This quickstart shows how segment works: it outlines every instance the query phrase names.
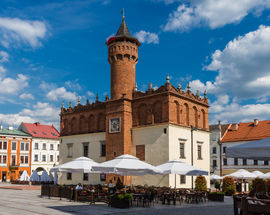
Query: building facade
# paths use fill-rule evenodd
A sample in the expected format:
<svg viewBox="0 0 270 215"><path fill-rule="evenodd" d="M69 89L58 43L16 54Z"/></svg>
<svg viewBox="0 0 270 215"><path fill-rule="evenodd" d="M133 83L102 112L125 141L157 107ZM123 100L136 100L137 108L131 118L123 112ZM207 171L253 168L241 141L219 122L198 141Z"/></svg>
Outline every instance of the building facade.
<svg viewBox="0 0 270 215"><path fill-rule="evenodd" d="M13 181L18 179L24 170L26 170L30 176L31 172L31 146L32 140L31 136L23 132L12 127L6 129L1 126L0 129L0 182L8 182Z"/></svg>
<svg viewBox="0 0 270 215"><path fill-rule="evenodd" d="M21 124L18 129L32 136L31 159L31 173L35 170L41 174L42 171L45 170L48 172L53 167L59 164L59 137L60 135L57 129L52 125L43 125L37 122L38 123L21 123Z"/></svg>
<svg viewBox="0 0 270 215"><path fill-rule="evenodd" d="M131 36L124 17L116 36L109 39L106 43L108 47L108 60L111 67L111 99L107 96L104 102L97 100L93 103L80 104L80 100L75 107L70 103L68 108L62 107L60 117L61 140L60 149L60 164L81 156L87 156L98 162L112 159L123 154L131 154L153 165L159 165L169 160L177 158L207 171L210 165L209 145L208 101L206 94L201 98L198 91L195 96L188 85L187 92L183 90L180 84L177 88L172 85L168 76L165 84L157 89L153 89L151 84L146 92L137 91L135 74L138 55L139 41ZM167 186L174 186L174 178L170 175L165 176L157 176L127 177L127 183ZM59 181L66 184L81 181L83 176L88 183L101 183L104 179L103 175L76 176L76 180L71 174L66 174ZM182 176L177 179L177 187L191 187L191 178ZM107 175L106 181L112 180L116 181L119 176Z"/></svg>
<svg viewBox="0 0 270 215"><path fill-rule="evenodd" d="M217 161L221 159L221 175L226 175L234 172L240 169L245 169L249 171L253 171L257 170L263 172L269 172L270 170L269 161L264 161L247 159L233 158L226 157L226 151L227 147L234 146L251 141L263 139L270 137L270 120L262 121L256 119L252 122L242 123L238 123L223 125L223 135L220 140L221 145L221 157L218 153L214 159L214 155L213 150L214 145L211 145L212 150L211 151L211 163L215 158ZM212 130L211 132L211 139L212 137Z"/></svg>

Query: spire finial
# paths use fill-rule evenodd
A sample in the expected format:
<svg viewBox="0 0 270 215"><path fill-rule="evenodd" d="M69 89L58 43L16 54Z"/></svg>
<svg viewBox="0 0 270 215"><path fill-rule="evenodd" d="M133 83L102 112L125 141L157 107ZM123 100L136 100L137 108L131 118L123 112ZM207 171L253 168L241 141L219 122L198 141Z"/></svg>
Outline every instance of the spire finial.
<svg viewBox="0 0 270 215"><path fill-rule="evenodd" d="M121 14L123 19L125 19L124 10L124 8L122 8Z"/></svg>
<svg viewBox="0 0 270 215"><path fill-rule="evenodd" d="M96 95L96 102L99 100L98 93Z"/></svg>
<svg viewBox="0 0 270 215"><path fill-rule="evenodd" d="M199 97L200 94L199 90L196 90L196 97Z"/></svg>
<svg viewBox="0 0 270 215"><path fill-rule="evenodd" d="M63 100L62 103L62 108L65 108L65 104Z"/></svg>
<svg viewBox="0 0 270 215"><path fill-rule="evenodd" d="M78 96L78 104L80 104L81 98L82 97Z"/></svg>
<svg viewBox="0 0 270 215"><path fill-rule="evenodd" d="M179 82L178 86L178 90L181 90L182 88L181 84Z"/></svg>
<svg viewBox="0 0 270 215"><path fill-rule="evenodd" d="M69 102L69 108L72 108L72 102Z"/></svg>
<svg viewBox="0 0 270 215"><path fill-rule="evenodd" d="M138 86L136 82L135 86L134 91L138 91Z"/></svg>
<svg viewBox="0 0 270 215"><path fill-rule="evenodd" d="M190 92L191 87L190 86L190 82L188 82L187 88L187 92Z"/></svg>
<svg viewBox="0 0 270 215"><path fill-rule="evenodd" d="M170 83L170 79L169 74L167 74L166 81L166 83Z"/></svg>
<svg viewBox="0 0 270 215"><path fill-rule="evenodd" d="M148 90L151 90L152 88L152 83L149 83L148 88Z"/></svg>
<svg viewBox="0 0 270 215"><path fill-rule="evenodd" d="M207 90L205 88L204 94L204 98L208 97L207 96Z"/></svg>

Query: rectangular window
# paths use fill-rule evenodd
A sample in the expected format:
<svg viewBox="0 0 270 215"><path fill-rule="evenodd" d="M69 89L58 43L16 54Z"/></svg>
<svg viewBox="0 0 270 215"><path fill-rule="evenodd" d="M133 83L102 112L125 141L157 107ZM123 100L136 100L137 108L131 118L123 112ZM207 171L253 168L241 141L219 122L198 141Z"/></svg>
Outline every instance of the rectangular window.
<svg viewBox="0 0 270 215"><path fill-rule="evenodd" d="M50 150L54 150L54 145L52 144L50 144Z"/></svg>
<svg viewBox="0 0 270 215"><path fill-rule="evenodd" d="M17 143L16 142L12 142L12 150L16 150L16 147Z"/></svg>
<svg viewBox="0 0 270 215"><path fill-rule="evenodd" d="M106 174L105 173L101 173L100 176L100 181L106 181Z"/></svg>
<svg viewBox="0 0 270 215"><path fill-rule="evenodd" d="M7 142L3 142L3 150L7 150Z"/></svg>
<svg viewBox="0 0 270 215"><path fill-rule="evenodd" d="M180 158L185 158L185 146L184 148L185 144L184 143L180 143Z"/></svg>
<svg viewBox="0 0 270 215"><path fill-rule="evenodd" d="M227 158L223 158L223 165L226 166L227 164Z"/></svg>
<svg viewBox="0 0 270 215"><path fill-rule="evenodd" d="M217 167L217 160L213 160L213 167Z"/></svg>
<svg viewBox="0 0 270 215"><path fill-rule="evenodd" d="M198 147L198 159L202 159L202 146L200 145L196 146Z"/></svg>
<svg viewBox="0 0 270 215"><path fill-rule="evenodd" d="M35 154L34 157L34 161L38 161L38 154Z"/></svg>
<svg viewBox="0 0 270 215"><path fill-rule="evenodd" d="M37 143L35 143L35 149L39 149L39 144Z"/></svg>
<svg viewBox="0 0 270 215"><path fill-rule="evenodd" d="M0 154L0 163L2 163L2 156Z"/></svg>
<svg viewBox="0 0 270 215"><path fill-rule="evenodd" d="M143 161L145 160L145 145L136 145L136 157Z"/></svg>
<svg viewBox="0 0 270 215"><path fill-rule="evenodd" d="M101 147L101 155L99 156L104 157L106 156L106 145L105 141L101 141L101 145L100 143Z"/></svg>
<svg viewBox="0 0 270 215"><path fill-rule="evenodd" d="M2 150L2 142L0 140L0 150Z"/></svg>
<svg viewBox="0 0 270 215"><path fill-rule="evenodd" d="M216 154L216 147L213 147L212 150L213 154Z"/></svg>
<svg viewBox="0 0 270 215"><path fill-rule="evenodd" d="M42 155L42 161L45 162L46 162L46 155Z"/></svg>
<svg viewBox="0 0 270 215"><path fill-rule="evenodd" d="M68 153L67 151L67 157L70 158L72 157L73 151L72 145L74 144L67 144L67 149Z"/></svg>
<svg viewBox="0 0 270 215"><path fill-rule="evenodd" d="M57 144L57 149L59 152L59 144Z"/></svg>
<svg viewBox="0 0 270 215"><path fill-rule="evenodd" d="M264 161L264 165L269 165L269 161Z"/></svg>
<svg viewBox="0 0 270 215"><path fill-rule="evenodd" d="M29 143L25 143L25 151L29 151Z"/></svg>
<svg viewBox="0 0 270 215"><path fill-rule="evenodd" d="M247 165L247 159L243 159L243 165Z"/></svg>
<svg viewBox="0 0 270 215"><path fill-rule="evenodd" d="M21 164L24 164L24 156L20 156L20 160Z"/></svg>
<svg viewBox="0 0 270 215"><path fill-rule="evenodd" d="M59 155L57 155L57 162L59 162Z"/></svg>
<svg viewBox="0 0 270 215"><path fill-rule="evenodd" d="M67 180L72 180L72 173L67 173Z"/></svg>
<svg viewBox="0 0 270 215"><path fill-rule="evenodd" d="M234 165L238 165L238 158L234 158Z"/></svg>
<svg viewBox="0 0 270 215"><path fill-rule="evenodd" d="M83 143L83 155L84 157L88 157L89 143Z"/></svg>
<svg viewBox="0 0 270 215"><path fill-rule="evenodd" d="M223 153L226 153L226 147L223 147Z"/></svg>
<svg viewBox="0 0 270 215"><path fill-rule="evenodd" d="M16 165L16 155L12 155L11 158L11 165L14 166Z"/></svg>
<svg viewBox="0 0 270 215"><path fill-rule="evenodd" d="M254 165L258 165L258 160L254 160Z"/></svg>
<svg viewBox="0 0 270 215"><path fill-rule="evenodd" d="M25 164L28 164L28 156L25 156Z"/></svg>
<svg viewBox="0 0 270 215"><path fill-rule="evenodd" d="M22 141L21 144L20 150L23 151L24 151L24 143Z"/></svg>
<svg viewBox="0 0 270 215"><path fill-rule="evenodd" d="M84 181L88 181L88 173L83 173L83 179Z"/></svg>
<svg viewBox="0 0 270 215"><path fill-rule="evenodd" d="M3 163L7 163L7 156L5 155L3 155Z"/></svg>
<svg viewBox="0 0 270 215"><path fill-rule="evenodd" d="M46 143L43 143L43 150L46 150Z"/></svg>
<svg viewBox="0 0 270 215"><path fill-rule="evenodd" d="M180 184L186 184L186 176L184 175L180 175Z"/></svg>
<svg viewBox="0 0 270 215"><path fill-rule="evenodd" d="M50 155L50 162L53 162L54 161L53 156L54 155Z"/></svg>

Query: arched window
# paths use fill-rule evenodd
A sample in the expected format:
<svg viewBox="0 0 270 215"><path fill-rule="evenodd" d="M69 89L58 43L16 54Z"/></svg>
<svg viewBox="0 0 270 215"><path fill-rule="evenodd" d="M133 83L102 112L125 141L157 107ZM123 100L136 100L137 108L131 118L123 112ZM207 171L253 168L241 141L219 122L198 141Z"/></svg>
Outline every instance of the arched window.
<svg viewBox="0 0 270 215"><path fill-rule="evenodd" d="M194 118L195 122L194 125L197 129L198 127L198 111L196 107L194 105L193 109L194 113Z"/></svg>
<svg viewBox="0 0 270 215"><path fill-rule="evenodd" d="M69 132L68 125L68 120L66 119L64 119L63 128L62 130L63 134L67 134Z"/></svg>
<svg viewBox="0 0 270 215"><path fill-rule="evenodd" d="M180 123L180 106L178 102L179 101L174 101L175 107L175 111L176 121L179 125Z"/></svg>
<svg viewBox="0 0 270 215"><path fill-rule="evenodd" d="M206 129L206 114L204 110L203 109L201 110L202 114L202 121L203 129Z"/></svg>
<svg viewBox="0 0 270 215"><path fill-rule="evenodd" d="M98 117L98 131L104 131L105 129L105 117L103 113L100 113Z"/></svg>
<svg viewBox="0 0 270 215"><path fill-rule="evenodd" d="M188 127L190 125L189 118L189 107L187 103L184 104L185 110L185 123Z"/></svg>
<svg viewBox="0 0 270 215"><path fill-rule="evenodd" d="M93 132L95 127L94 125L95 125L94 115L92 114L91 114L88 119L88 132Z"/></svg>
<svg viewBox="0 0 270 215"><path fill-rule="evenodd" d="M139 125L146 125L147 123L147 108L146 104L141 104L138 109L138 117Z"/></svg>
<svg viewBox="0 0 270 215"><path fill-rule="evenodd" d="M87 130L87 125L85 117L82 115L81 117L80 115L79 125L79 129L80 133L85 133Z"/></svg>
<svg viewBox="0 0 270 215"><path fill-rule="evenodd" d="M162 122L162 105L160 101L158 101L154 103L153 107L154 123L158 123Z"/></svg>
<svg viewBox="0 0 270 215"><path fill-rule="evenodd" d="M71 123L71 132L72 134L76 134L77 132L78 125L77 124L77 119L74 117L73 116Z"/></svg>

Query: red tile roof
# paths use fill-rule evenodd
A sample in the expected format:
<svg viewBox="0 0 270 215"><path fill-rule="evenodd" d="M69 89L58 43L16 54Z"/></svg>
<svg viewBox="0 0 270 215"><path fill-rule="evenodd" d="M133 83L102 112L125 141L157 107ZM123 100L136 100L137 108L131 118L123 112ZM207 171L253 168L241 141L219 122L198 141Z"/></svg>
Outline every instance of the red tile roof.
<svg viewBox="0 0 270 215"><path fill-rule="evenodd" d="M265 120L267 121L258 121L260 122L256 125L254 125L254 122L243 123L239 122L237 130L232 130L233 124L232 125L231 123L227 131L221 141L222 142L228 142L247 141L256 140L268 138L270 137L270 120Z"/></svg>
<svg viewBox="0 0 270 215"><path fill-rule="evenodd" d="M22 123L22 124L25 128L28 133L33 137L41 138L58 139L60 135L57 129L52 125L41 125L41 124L37 122L38 123Z"/></svg>

